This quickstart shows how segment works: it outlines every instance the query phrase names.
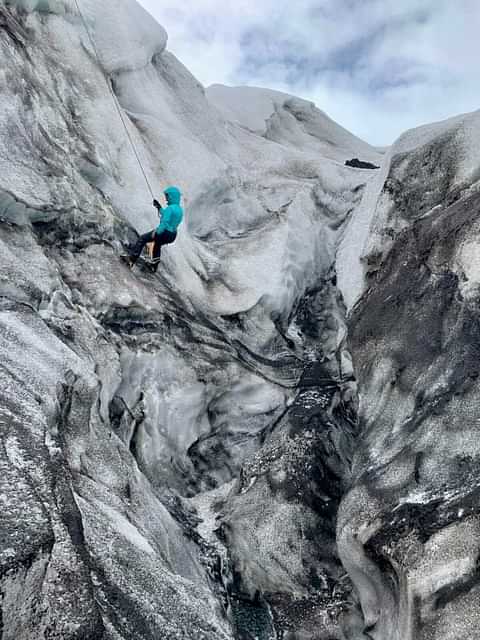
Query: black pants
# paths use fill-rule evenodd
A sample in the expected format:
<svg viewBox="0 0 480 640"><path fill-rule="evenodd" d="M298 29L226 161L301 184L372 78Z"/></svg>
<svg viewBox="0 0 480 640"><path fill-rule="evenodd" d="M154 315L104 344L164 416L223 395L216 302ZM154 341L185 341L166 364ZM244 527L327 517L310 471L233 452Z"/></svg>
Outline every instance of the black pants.
<svg viewBox="0 0 480 640"><path fill-rule="evenodd" d="M145 245L150 242L154 241L153 262L157 264L160 260L161 256L161 246L173 243L177 237L177 233L164 230L161 234L156 234L156 229L140 236L137 241L132 247L130 253L131 257L136 260L142 252Z"/></svg>

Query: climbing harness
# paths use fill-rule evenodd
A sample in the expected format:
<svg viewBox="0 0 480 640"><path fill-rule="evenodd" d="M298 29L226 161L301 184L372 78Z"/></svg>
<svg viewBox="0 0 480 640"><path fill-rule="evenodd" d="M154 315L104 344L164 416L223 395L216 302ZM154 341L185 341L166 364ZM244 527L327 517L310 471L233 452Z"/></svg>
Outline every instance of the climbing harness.
<svg viewBox="0 0 480 640"><path fill-rule="evenodd" d="M124 128L132 149L140 168L152 198L154 198L154 194L146 173L135 145L127 126L124 115L123 115L121 106L115 93L112 86L111 80L105 72L104 74L107 85ZM78 0L74 0L76 7L84 26L86 32L98 62L99 67L103 71L98 51L92 35L79 5Z"/></svg>

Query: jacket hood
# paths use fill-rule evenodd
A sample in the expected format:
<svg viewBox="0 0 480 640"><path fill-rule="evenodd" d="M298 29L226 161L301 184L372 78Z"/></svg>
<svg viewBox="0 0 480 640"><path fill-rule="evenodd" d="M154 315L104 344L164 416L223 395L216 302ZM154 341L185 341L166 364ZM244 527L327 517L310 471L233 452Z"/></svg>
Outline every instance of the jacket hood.
<svg viewBox="0 0 480 640"><path fill-rule="evenodd" d="M164 190L164 194L169 196L169 204L175 204L179 205L181 200L181 192L179 188L172 186L170 186Z"/></svg>

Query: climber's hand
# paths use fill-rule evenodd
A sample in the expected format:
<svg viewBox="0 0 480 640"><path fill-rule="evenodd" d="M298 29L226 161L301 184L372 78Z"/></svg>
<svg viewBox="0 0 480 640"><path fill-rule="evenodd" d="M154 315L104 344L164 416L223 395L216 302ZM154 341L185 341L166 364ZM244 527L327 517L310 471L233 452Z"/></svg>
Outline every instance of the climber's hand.
<svg viewBox="0 0 480 640"><path fill-rule="evenodd" d="M161 209L162 208L159 202L155 199L153 201L153 206L158 209Z"/></svg>

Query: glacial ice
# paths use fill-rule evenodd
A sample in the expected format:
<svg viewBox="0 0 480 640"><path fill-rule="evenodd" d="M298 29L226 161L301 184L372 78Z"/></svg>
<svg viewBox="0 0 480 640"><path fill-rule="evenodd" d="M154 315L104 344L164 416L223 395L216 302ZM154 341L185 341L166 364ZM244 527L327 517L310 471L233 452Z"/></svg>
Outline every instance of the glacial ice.
<svg viewBox="0 0 480 640"><path fill-rule="evenodd" d="M0 2L0 56L6 63L0 74L0 392L2 543L0 550L1 617L5 638L87 637L221 640L244 637L306 639L440 640L478 635L476 486L478 367L478 253L479 111L405 133L384 155L341 128L310 102L260 88L203 87L166 48L167 34L134 0L80 1L100 55L99 65L73 2ZM109 91L110 82L156 196L172 181L185 191L186 219L175 245L165 249L157 277L124 268L117 258L125 245L157 222L149 193ZM343 164L354 156L382 165L379 171L356 170Z"/></svg>
<svg viewBox="0 0 480 640"><path fill-rule="evenodd" d="M417 175L418 196L426 199L422 215L428 215L430 210L435 216L435 207L442 204L445 196L445 189L455 189L477 188L480 181L480 153L475 141L480 137L480 111L455 117L445 121L422 126L404 133L387 152L380 171L369 183L360 207L356 209L347 227L337 255L339 284L348 307L352 307L363 291L365 284L365 275L369 272L368 262L380 252L383 256L391 241L392 235L409 223L400 217L392 219L391 215L395 208L391 193L385 193L384 186L387 180L403 179L402 160L415 153L422 159L425 150L435 155L434 161L435 181L439 183L425 187L424 182L430 175ZM400 177L392 175L397 170Z"/></svg>
<svg viewBox="0 0 480 640"><path fill-rule="evenodd" d="M206 89L208 98L224 115L227 119L235 122L257 134L284 145L298 148L303 152L311 151L320 154L324 158L331 158L342 162L356 155L371 161L379 161L380 153L363 141L357 138L335 122L311 102L277 91L254 87L229 87L221 85L212 85Z"/></svg>
<svg viewBox="0 0 480 640"><path fill-rule="evenodd" d="M41 13L63 14L67 12L73 3L73 0L1 0L0 5L17 8L28 13L37 11Z"/></svg>

